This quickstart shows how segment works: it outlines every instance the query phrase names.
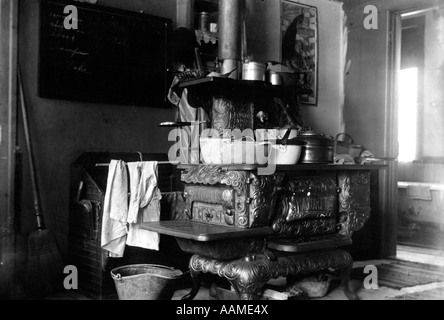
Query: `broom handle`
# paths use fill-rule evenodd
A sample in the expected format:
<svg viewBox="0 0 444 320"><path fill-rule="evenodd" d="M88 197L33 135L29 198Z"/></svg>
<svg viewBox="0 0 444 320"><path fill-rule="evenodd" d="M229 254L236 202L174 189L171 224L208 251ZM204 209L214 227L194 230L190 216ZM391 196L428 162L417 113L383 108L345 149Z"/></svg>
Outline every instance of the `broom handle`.
<svg viewBox="0 0 444 320"><path fill-rule="evenodd" d="M34 164L34 159L32 150L30 133L29 128L28 121L28 117L26 105L22 78L21 74L20 65L18 68L19 89L20 93L20 102L23 119L24 130L28 152L32 183L34 199L34 205L36 216L37 223L37 227L39 230L43 229L43 223L42 212L41 214L39 199L37 186L36 175Z"/></svg>

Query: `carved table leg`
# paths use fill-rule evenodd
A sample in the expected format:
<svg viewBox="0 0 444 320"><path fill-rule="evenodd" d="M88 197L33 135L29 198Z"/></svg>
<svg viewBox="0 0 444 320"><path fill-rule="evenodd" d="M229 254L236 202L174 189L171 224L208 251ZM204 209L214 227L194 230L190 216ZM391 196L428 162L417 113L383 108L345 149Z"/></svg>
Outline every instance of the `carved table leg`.
<svg viewBox="0 0 444 320"><path fill-rule="evenodd" d="M192 262L194 257L192 257L190 261L190 267L189 265L190 275L192 279L192 288L191 292L183 297L182 296L182 300L193 300L199 291L200 289L200 285L201 275L202 271L196 270L192 267Z"/></svg>

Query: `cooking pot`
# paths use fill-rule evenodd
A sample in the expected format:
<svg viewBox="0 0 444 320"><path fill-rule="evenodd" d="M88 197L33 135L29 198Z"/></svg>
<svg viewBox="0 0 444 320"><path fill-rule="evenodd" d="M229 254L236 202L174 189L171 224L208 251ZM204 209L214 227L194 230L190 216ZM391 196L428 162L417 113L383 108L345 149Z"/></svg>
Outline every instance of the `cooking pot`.
<svg viewBox="0 0 444 320"><path fill-rule="evenodd" d="M272 84L273 85L280 85L282 84L282 80L281 75L277 72L271 71L267 71L266 74L266 81Z"/></svg>
<svg viewBox="0 0 444 320"><path fill-rule="evenodd" d="M306 144L302 146L302 150L300 158L299 163L311 164L334 163L334 138L330 136L311 130L307 131L300 131L297 140L304 141Z"/></svg>
<svg viewBox="0 0 444 320"><path fill-rule="evenodd" d="M243 64L242 75L242 79L244 80L248 80L265 81L266 69L266 65L262 63L254 62L244 62Z"/></svg>

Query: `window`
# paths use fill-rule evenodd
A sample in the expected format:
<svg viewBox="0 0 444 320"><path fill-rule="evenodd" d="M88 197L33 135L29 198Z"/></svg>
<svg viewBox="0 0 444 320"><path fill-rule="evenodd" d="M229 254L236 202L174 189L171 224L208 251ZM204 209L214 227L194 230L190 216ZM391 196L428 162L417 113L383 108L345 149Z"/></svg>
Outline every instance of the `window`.
<svg viewBox="0 0 444 320"><path fill-rule="evenodd" d="M410 13L402 17L401 66L399 81L398 113L399 127L399 161L404 162L436 160L443 161L444 157L444 21L444 9L438 7L424 12Z"/></svg>
<svg viewBox="0 0 444 320"><path fill-rule="evenodd" d="M409 68L401 70L400 76L399 89L400 96L399 101L400 106L399 111L399 155L398 160L401 162L410 162L416 160L417 152L417 126L418 104L418 68Z"/></svg>

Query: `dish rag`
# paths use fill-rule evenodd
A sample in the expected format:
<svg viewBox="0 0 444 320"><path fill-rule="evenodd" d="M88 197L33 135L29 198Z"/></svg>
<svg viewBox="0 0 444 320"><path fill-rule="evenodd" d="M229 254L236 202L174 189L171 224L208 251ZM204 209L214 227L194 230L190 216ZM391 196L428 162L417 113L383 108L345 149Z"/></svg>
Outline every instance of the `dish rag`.
<svg viewBox="0 0 444 320"><path fill-rule="evenodd" d="M123 257L124 253L127 234L127 229L126 224L128 213L128 176L125 162L118 160L111 160L108 173L106 190L104 200L104 205L102 221L101 244L102 248L110 252L110 257Z"/></svg>
<svg viewBox="0 0 444 320"><path fill-rule="evenodd" d="M160 201L162 198L161 193L158 187L158 163L154 161L150 162L129 163L128 168L130 179L130 196L128 218L128 234L126 244L130 246L140 247L151 250L159 251L160 236L158 233L142 229L140 227L142 223L160 221L160 216L161 206Z"/></svg>

